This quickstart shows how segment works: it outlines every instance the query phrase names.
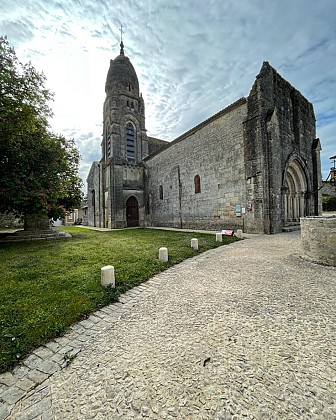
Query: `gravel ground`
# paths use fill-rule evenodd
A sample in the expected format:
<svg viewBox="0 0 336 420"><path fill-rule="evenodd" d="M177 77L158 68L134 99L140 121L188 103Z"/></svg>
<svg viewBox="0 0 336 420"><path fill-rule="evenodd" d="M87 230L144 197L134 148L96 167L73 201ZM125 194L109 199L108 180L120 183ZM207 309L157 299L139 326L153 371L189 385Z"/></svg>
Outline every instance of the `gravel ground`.
<svg viewBox="0 0 336 420"><path fill-rule="evenodd" d="M11 411L8 418L19 419L175 419L336 419L335 295L336 283L336 269L307 262L300 258L300 236L297 231L269 236L261 235L207 252L184 262L156 276L147 283L125 294L120 303L107 307L71 329L68 335L37 351L35 359L26 362L26 369L22 368L13 373L22 380L30 378L32 370L41 371L39 364L54 361L68 349L73 349L75 357L66 363L58 361L60 367L46 376L39 385L18 399L10 400L8 388L2 419Z"/></svg>

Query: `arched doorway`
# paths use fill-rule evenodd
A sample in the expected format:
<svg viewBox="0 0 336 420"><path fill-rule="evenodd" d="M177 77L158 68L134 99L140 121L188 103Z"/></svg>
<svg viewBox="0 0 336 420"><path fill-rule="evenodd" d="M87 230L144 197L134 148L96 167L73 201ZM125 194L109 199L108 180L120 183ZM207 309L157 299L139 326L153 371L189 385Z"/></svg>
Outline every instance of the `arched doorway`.
<svg viewBox="0 0 336 420"><path fill-rule="evenodd" d="M127 227L132 227L139 226L139 208L137 199L133 196L129 197L126 203L126 215Z"/></svg>
<svg viewBox="0 0 336 420"><path fill-rule="evenodd" d="M303 169L299 161L295 159L296 160L291 161L288 167L285 178L285 191L286 191L284 199L285 199L285 222L299 222L301 217L308 215L308 190L307 179Z"/></svg>

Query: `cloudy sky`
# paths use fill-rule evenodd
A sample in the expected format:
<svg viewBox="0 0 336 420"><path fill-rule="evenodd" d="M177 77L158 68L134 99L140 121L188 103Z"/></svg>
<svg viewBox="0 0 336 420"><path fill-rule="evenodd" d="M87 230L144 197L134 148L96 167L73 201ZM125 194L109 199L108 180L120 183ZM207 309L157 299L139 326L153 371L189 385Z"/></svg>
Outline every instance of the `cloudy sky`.
<svg viewBox="0 0 336 420"><path fill-rule="evenodd" d="M263 62L267 60L287 80L314 104L318 130L317 135L321 139L323 177L327 176L331 162L329 157L336 154L336 0L84 0L0 0L0 36L5 34L22 62L31 61L35 68L45 73L49 89L56 94L53 105L54 117L51 124L54 131L76 139L82 158L80 174L85 180L92 161L101 159L102 116L105 82L110 60L119 54L120 26L124 28L125 53L131 60L137 73L146 108L146 126L149 135L170 141L243 96L247 96Z"/></svg>

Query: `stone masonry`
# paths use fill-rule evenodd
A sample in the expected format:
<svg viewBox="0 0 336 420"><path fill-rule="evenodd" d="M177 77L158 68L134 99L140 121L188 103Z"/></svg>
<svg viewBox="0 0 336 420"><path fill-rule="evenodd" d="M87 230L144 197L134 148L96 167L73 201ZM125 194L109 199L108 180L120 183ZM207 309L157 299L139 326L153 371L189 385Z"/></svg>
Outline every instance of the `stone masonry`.
<svg viewBox="0 0 336 420"><path fill-rule="evenodd" d="M134 67L124 52L122 42L120 55L111 61L106 81L105 91L102 157L100 162L94 162L88 177L88 225L110 228L119 228L135 226L164 226L177 228L214 229L239 229L251 233L278 233L288 224L299 224L300 217L320 215L322 210L320 189L322 184L320 158L321 145L316 136L316 125L313 105L296 89L273 69L268 62L264 62L247 98L240 99L169 143L147 136L145 125L145 103L139 89L139 83Z"/></svg>
<svg viewBox="0 0 336 420"><path fill-rule="evenodd" d="M200 229L243 228L243 222L242 217L236 217L235 208L237 204L245 206L245 187L244 164L242 152L244 145L242 125L246 117L246 100L243 98L176 140L162 151L145 160L148 177L149 209L149 217L150 225ZM194 179L197 174L200 178L200 193L195 193ZM163 190L163 197L161 200L158 191L161 185Z"/></svg>

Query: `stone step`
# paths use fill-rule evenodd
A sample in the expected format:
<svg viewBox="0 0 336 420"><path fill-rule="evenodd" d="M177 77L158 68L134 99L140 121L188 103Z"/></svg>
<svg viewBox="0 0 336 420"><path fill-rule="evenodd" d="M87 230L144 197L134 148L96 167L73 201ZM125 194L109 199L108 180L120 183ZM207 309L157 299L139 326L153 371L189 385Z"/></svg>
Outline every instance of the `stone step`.
<svg viewBox="0 0 336 420"><path fill-rule="evenodd" d="M301 229L300 224L293 224L289 225L285 225L282 230L284 232L289 232L296 231Z"/></svg>

